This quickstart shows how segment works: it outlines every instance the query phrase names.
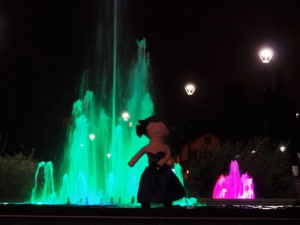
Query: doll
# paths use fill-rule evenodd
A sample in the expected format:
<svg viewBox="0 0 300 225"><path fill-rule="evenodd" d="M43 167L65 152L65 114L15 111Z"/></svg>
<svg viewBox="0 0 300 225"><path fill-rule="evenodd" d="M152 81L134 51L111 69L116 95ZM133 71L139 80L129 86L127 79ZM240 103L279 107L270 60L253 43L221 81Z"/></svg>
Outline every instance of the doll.
<svg viewBox="0 0 300 225"><path fill-rule="evenodd" d="M139 125L136 126L137 135L140 137L144 135L149 138L150 142L138 151L128 163L129 167L133 167L138 160L146 153L148 157L149 166L147 166L141 176L138 192L138 201L141 205L142 208L150 208L150 203L163 203L165 208L171 208L173 201L183 198L185 196L185 192L184 188L177 177L173 172L171 166L167 164L171 157L171 152L169 146L163 142L168 135L169 131L168 125L165 119L157 116L153 116L143 120L139 120Z"/></svg>

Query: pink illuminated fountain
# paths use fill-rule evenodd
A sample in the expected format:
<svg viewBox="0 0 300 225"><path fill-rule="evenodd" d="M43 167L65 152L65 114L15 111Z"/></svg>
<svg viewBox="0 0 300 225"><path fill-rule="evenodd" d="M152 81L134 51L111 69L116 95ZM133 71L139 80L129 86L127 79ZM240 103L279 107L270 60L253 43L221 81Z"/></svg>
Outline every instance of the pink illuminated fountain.
<svg viewBox="0 0 300 225"><path fill-rule="evenodd" d="M255 198L254 189L253 179L246 173L241 176L240 175L239 167L237 161L233 160L235 161L231 161L230 169L229 174L228 176L224 176L223 174L219 177L215 185L213 193L213 198L216 199L253 199Z"/></svg>

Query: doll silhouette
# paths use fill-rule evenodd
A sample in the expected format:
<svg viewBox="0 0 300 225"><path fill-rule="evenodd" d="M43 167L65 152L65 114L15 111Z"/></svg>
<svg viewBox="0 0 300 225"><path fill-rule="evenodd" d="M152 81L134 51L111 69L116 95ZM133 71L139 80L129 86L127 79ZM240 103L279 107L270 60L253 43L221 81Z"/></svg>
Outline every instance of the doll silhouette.
<svg viewBox="0 0 300 225"><path fill-rule="evenodd" d="M169 129L166 120L161 117L153 116L143 120L139 120L139 125L136 126L137 135L140 137L144 135L149 138L150 142L135 154L128 164L132 168L138 160L146 153L148 157L149 166L147 166L142 174L139 185L138 194L138 201L141 205L142 208L150 208L151 203L163 203L165 208L172 208L172 202L182 198L186 195L183 187L179 180L173 172L171 166L167 164L171 157L170 147L164 143L164 139L169 135Z"/></svg>

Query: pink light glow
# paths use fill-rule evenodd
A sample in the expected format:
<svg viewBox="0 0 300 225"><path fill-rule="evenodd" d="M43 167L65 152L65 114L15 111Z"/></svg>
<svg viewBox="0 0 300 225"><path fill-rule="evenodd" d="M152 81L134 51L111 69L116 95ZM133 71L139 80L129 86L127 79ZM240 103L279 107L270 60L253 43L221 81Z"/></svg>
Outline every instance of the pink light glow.
<svg viewBox="0 0 300 225"><path fill-rule="evenodd" d="M213 199L221 199L219 198L228 199L253 199L255 198L254 189L253 179L246 173L241 176L240 175L239 167L237 161L231 161L230 169L229 174L228 176L224 176L223 174L219 177L215 185L213 193Z"/></svg>

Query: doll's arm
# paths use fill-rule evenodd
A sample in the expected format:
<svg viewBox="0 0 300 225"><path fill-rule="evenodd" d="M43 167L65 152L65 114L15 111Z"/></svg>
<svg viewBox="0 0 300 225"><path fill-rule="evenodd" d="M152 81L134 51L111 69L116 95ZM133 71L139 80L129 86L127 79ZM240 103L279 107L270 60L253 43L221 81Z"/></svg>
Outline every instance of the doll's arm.
<svg viewBox="0 0 300 225"><path fill-rule="evenodd" d="M171 157L171 152L169 147L167 146L166 145L165 156L156 163L160 166L161 166L165 165L167 162Z"/></svg>
<svg viewBox="0 0 300 225"><path fill-rule="evenodd" d="M141 149L141 150L136 153L128 163L129 166L132 167L135 165L135 164L141 157L145 152L144 148Z"/></svg>

